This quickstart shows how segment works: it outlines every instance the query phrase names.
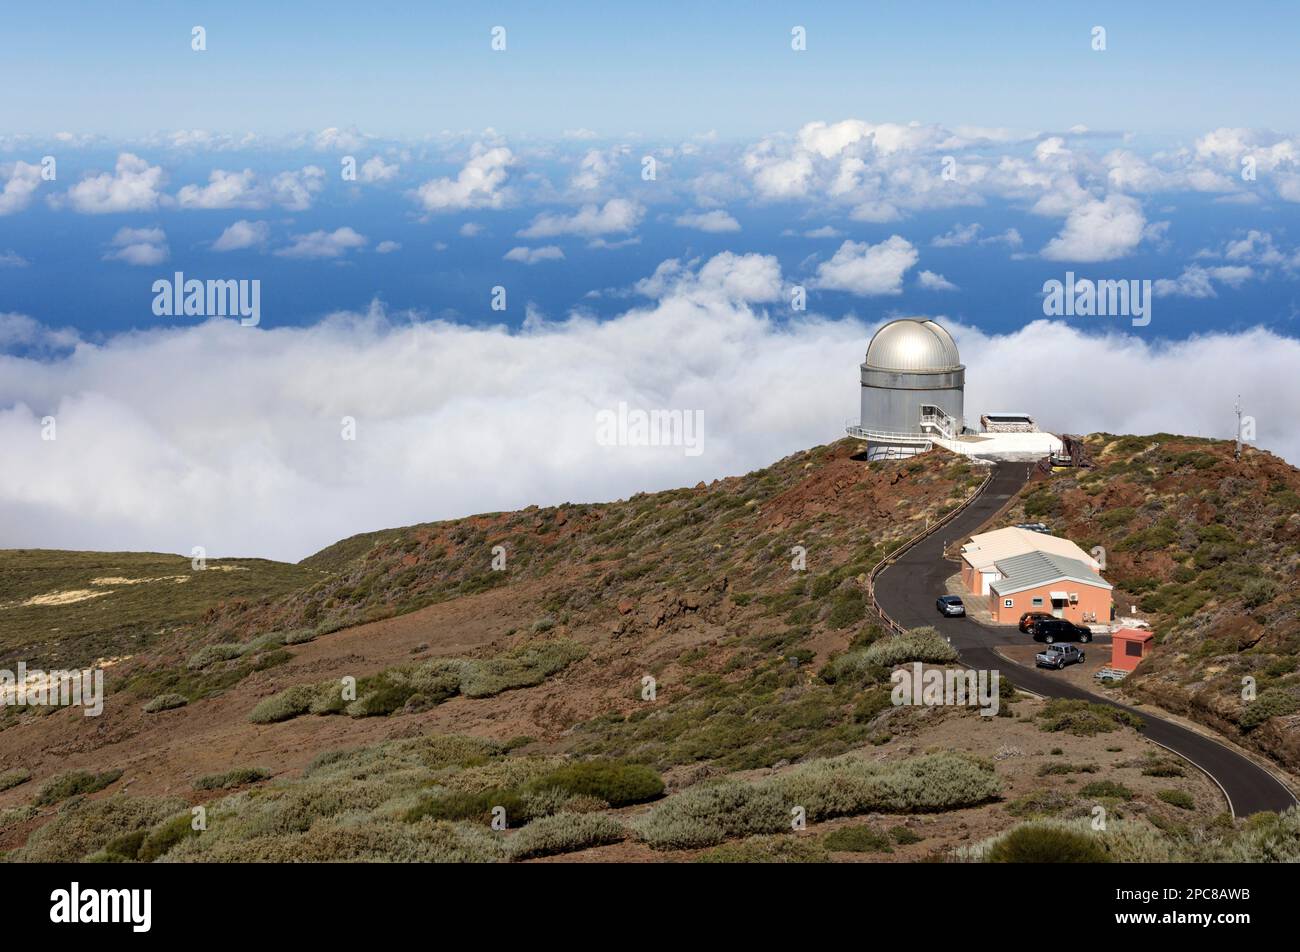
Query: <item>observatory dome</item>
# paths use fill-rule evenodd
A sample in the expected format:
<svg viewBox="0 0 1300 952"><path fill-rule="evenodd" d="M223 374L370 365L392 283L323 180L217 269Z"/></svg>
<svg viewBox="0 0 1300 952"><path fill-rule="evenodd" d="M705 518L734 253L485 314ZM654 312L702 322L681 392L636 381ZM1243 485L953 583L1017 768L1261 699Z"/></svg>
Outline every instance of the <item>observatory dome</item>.
<svg viewBox="0 0 1300 952"><path fill-rule="evenodd" d="M917 319L899 319L884 325L873 337L868 348L864 367L868 369L929 373L958 370L961 366L956 345L946 330L933 321Z"/></svg>

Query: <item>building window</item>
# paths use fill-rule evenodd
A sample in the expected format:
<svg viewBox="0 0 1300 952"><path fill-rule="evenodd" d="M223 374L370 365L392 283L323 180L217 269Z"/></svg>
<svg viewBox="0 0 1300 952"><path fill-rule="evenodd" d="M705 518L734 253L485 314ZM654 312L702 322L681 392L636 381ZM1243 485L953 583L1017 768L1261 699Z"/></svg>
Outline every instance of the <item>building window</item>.
<svg viewBox="0 0 1300 952"><path fill-rule="evenodd" d="M1032 607L1042 607L1044 603L1043 597L1033 597L1032 600Z"/></svg>
<svg viewBox="0 0 1300 952"><path fill-rule="evenodd" d="M1125 655L1131 657L1142 657L1142 643L1135 641L1126 641L1125 650Z"/></svg>
<svg viewBox="0 0 1300 952"><path fill-rule="evenodd" d="M1011 608L1015 605L1013 599L1008 598L1004 600L1004 607Z"/></svg>

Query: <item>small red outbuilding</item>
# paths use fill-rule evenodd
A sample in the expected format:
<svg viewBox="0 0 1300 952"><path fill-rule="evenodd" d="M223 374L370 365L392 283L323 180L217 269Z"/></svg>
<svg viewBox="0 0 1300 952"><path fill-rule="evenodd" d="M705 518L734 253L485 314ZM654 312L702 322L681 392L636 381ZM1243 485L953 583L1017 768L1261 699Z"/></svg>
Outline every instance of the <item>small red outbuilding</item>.
<svg viewBox="0 0 1300 952"><path fill-rule="evenodd" d="M1148 655L1152 647L1153 633L1148 630L1121 628L1114 632L1112 638L1112 655L1111 668L1132 671L1144 657Z"/></svg>

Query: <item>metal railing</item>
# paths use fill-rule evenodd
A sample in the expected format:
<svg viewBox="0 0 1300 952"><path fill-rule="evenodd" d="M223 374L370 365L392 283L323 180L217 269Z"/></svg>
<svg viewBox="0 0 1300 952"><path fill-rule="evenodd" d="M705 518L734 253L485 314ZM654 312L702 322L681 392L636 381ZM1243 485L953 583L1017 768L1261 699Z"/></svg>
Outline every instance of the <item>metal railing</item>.
<svg viewBox="0 0 1300 952"><path fill-rule="evenodd" d="M921 446L928 450L932 448L932 440L929 434L921 432L887 431L881 430L865 429L860 426L848 424L845 429L849 436L869 442L873 441L887 443L904 443Z"/></svg>

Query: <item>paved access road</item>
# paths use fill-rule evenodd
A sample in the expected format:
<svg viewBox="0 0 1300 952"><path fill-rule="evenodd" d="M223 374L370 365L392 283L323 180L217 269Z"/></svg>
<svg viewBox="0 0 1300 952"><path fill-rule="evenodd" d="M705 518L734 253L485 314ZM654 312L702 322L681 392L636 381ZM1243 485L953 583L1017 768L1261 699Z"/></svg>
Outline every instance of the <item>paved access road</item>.
<svg viewBox="0 0 1300 952"><path fill-rule="evenodd" d="M1235 817L1265 811L1281 811L1297 803L1292 793L1270 773L1222 743L1138 709L1120 705L1065 682L1057 672L1023 666L997 655L994 646L1022 643L1030 637L1011 627L987 627L967 618L945 618L935 609L935 599L946 591L945 580L958 569L942 555L947 543L970 536L1027 482L1034 463L1002 462L980 496L951 522L932 532L876 575L875 596L884 612L905 628L930 625L942 632L960 652L962 662L975 669L996 670L1018 687L1045 697L1079 698L1129 710L1144 721L1143 735L1192 762L1211 776L1225 792Z"/></svg>

